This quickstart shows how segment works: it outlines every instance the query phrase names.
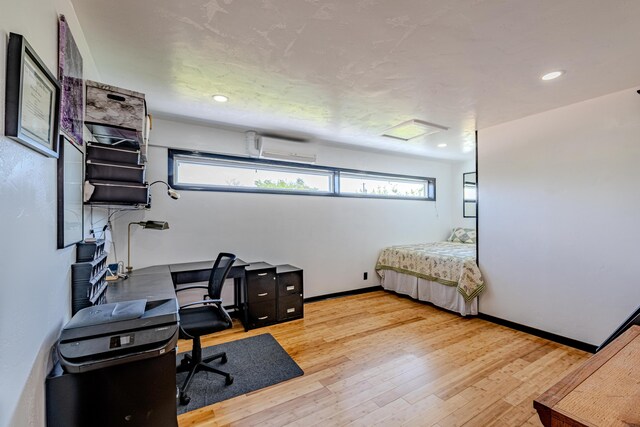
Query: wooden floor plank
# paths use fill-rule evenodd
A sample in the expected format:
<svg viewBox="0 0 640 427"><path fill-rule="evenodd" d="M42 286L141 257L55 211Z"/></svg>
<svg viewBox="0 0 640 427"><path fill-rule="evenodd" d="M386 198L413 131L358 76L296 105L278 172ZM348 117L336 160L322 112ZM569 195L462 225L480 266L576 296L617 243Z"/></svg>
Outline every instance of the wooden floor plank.
<svg viewBox="0 0 640 427"><path fill-rule="evenodd" d="M271 333L305 372L304 376L178 416L179 426L334 426L406 425L442 427L464 425L468 427L484 425L507 426L541 426L532 407L532 399L588 357L586 353L476 318L464 318L437 308L383 291L369 293L305 304L305 318L247 332L237 323L229 330L202 338L203 347L267 333ZM189 351L192 343L180 340L179 351Z"/></svg>

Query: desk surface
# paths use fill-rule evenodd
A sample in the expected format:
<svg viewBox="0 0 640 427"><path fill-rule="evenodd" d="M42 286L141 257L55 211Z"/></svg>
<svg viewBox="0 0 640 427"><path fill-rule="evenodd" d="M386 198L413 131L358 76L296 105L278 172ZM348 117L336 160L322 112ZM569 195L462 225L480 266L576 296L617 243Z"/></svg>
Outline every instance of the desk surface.
<svg viewBox="0 0 640 427"><path fill-rule="evenodd" d="M189 262L185 263L170 264L166 267L168 267L171 273L178 273L191 271L206 270L212 270L215 260L208 260L206 261ZM233 265L233 268L241 267L245 267L250 264L240 259L236 259Z"/></svg>
<svg viewBox="0 0 640 427"><path fill-rule="evenodd" d="M536 400L534 405L544 426L572 427L577 426L636 426L640 424L640 326L633 326L602 350L589 359L579 368L560 381Z"/></svg>
<svg viewBox="0 0 640 427"><path fill-rule="evenodd" d="M117 302L138 299L146 299L150 301L176 297L172 273L209 270L213 267L214 260L206 261L151 266L144 268L133 270L128 279L122 279L109 283L107 289L107 302ZM232 269L242 270L249 264L240 259L236 259Z"/></svg>
<svg viewBox="0 0 640 427"><path fill-rule="evenodd" d="M166 273L150 272L145 269L138 270L131 273L128 279L121 279L109 283L107 289L107 301L110 303L139 299L156 300L176 297L172 278L167 268Z"/></svg>

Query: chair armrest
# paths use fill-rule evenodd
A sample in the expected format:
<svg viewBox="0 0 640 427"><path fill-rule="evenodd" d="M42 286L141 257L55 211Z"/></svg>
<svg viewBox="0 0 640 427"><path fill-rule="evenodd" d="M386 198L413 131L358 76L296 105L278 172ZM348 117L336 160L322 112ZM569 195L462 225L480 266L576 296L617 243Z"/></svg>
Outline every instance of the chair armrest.
<svg viewBox="0 0 640 427"><path fill-rule="evenodd" d="M199 286L195 285L193 286L184 287L176 289L175 290L176 294L177 293L181 291L193 289L208 289L208 286L204 286L200 285Z"/></svg>
<svg viewBox="0 0 640 427"><path fill-rule="evenodd" d="M180 310L184 308L196 305L204 305L212 303L217 305L221 305L222 304L222 300L218 299L205 299L205 300L194 302L189 303L179 307L181 309Z"/></svg>

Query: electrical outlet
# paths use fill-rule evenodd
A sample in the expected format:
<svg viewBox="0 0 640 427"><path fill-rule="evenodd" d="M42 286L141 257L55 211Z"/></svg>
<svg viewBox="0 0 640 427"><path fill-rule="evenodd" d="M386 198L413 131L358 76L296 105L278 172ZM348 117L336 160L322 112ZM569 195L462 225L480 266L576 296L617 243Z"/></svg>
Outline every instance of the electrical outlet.
<svg viewBox="0 0 640 427"><path fill-rule="evenodd" d="M368 272L364 272L363 275L363 280L368 280Z"/></svg>

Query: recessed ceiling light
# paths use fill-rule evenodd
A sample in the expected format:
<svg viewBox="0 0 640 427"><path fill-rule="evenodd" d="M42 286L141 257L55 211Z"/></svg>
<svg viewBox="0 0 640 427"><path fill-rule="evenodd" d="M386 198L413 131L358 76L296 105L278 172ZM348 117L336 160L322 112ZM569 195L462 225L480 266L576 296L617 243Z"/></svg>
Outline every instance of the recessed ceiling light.
<svg viewBox="0 0 640 427"><path fill-rule="evenodd" d="M547 81L555 79L561 76L566 72L562 70L558 70L556 71L550 72L546 74L545 74L540 78L544 81Z"/></svg>
<svg viewBox="0 0 640 427"><path fill-rule="evenodd" d="M447 144L445 143L441 143L437 145L437 147L442 148L447 147Z"/></svg>
<svg viewBox="0 0 640 427"><path fill-rule="evenodd" d="M216 102L224 103L228 101L228 97L224 95L216 94L218 95L214 95L213 98Z"/></svg>
<svg viewBox="0 0 640 427"><path fill-rule="evenodd" d="M382 136L389 137L406 141L416 138L420 136L433 134L448 129L447 127L435 124L420 120L415 119L413 120L409 120L398 125L392 127L383 132Z"/></svg>

